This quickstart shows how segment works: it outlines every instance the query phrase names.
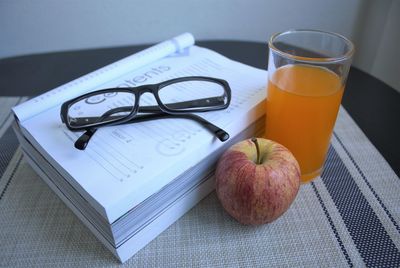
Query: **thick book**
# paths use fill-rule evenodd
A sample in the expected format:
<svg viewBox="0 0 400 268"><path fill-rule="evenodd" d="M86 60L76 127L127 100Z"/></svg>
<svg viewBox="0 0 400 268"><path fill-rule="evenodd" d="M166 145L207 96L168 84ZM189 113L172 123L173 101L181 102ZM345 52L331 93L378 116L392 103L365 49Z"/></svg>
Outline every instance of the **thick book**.
<svg viewBox="0 0 400 268"><path fill-rule="evenodd" d="M211 50L195 46L193 35L186 33L111 64L43 94L13 108L15 119L14 127L27 160L49 186L99 239L123 262L144 246L214 189L213 170L221 153L235 142L261 133L263 129L263 115L267 72L229 59ZM172 118L100 128L84 152L74 148L74 142L82 133L69 131L60 120L60 108L63 102L83 94L99 89L117 87L132 87L159 82L182 76L209 76L223 79L229 82L232 92L232 100L228 109L196 114L229 132L229 141L222 142L214 137L210 132L197 122L180 118Z"/></svg>

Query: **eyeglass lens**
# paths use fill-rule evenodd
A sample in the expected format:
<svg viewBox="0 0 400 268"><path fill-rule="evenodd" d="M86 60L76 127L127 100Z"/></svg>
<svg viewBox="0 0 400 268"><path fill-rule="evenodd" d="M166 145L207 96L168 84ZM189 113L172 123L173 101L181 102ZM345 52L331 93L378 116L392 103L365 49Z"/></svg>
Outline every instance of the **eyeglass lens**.
<svg viewBox="0 0 400 268"><path fill-rule="evenodd" d="M162 88L160 90L158 93L161 101L168 109L175 110L195 111L196 109L214 106L221 106L227 103L228 100L223 86L217 83L209 81L198 81L194 80L192 81L187 81L175 83Z"/></svg>
<svg viewBox="0 0 400 268"><path fill-rule="evenodd" d="M98 122L111 122L126 116L132 111L135 100L135 95L128 92L119 92L114 92L94 95L76 102L71 105L68 111L68 119L71 127L75 126L80 127Z"/></svg>

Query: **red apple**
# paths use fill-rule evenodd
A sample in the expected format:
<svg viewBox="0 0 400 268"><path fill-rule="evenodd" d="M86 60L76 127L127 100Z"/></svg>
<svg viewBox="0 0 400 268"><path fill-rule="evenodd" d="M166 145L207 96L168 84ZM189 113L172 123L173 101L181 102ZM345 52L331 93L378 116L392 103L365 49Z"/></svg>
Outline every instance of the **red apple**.
<svg viewBox="0 0 400 268"><path fill-rule="evenodd" d="M294 200L298 192L300 184L300 170L298 162L289 150L283 146L273 141L261 138L256 139L254 138L239 142L228 149L221 157L217 165L216 172L216 190L218 198L227 212L234 218L243 224L258 225L274 221L286 211Z"/></svg>

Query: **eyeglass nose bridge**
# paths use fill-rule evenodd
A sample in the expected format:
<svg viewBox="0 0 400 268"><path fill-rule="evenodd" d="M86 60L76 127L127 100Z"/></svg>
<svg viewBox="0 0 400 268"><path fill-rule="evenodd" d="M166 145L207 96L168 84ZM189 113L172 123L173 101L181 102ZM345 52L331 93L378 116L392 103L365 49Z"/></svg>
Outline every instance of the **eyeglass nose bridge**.
<svg viewBox="0 0 400 268"><path fill-rule="evenodd" d="M151 94L156 102L156 104L149 105L150 108L151 106L151 110L154 110L156 106L157 107L156 111L153 112L158 112L162 111L167 112L167 110L164 105L160 100L158 94L159 86L156 84L152 84L148 85L145 85L135 88L134 92L136 97L135 98L135 108L136 108L133 114L136 114L140 108L144 108L140 106L140 101L143 94L147 93Z"/></svg>
<svg viewBox="0 0 400 268"><path fill-rule="evenodd" d="M158 90L158 86L155 84L150 84L146 85L143 85L138 87L132 88L134 92L139 94L140 95L144 93L154 93Z"/></svg>

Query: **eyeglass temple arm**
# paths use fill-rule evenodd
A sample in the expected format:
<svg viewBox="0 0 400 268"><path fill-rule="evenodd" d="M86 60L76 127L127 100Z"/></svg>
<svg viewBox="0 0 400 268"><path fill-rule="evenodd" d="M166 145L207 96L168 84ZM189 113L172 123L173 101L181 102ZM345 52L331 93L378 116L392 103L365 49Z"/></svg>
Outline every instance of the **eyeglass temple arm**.
<svg viewBox="0 0 400 268"><path fill-rule="evenodd" d="M98 129L88 129L90 130L86 130L84 134L83 134L75 141L74 146L76 149L83 150L86 148L91 138L97 130Z"/></svg>
<svg viewBox="0 0 400 268"><path fill-rule="evenodd" d="M207 107L218 106L224 104L224 96L219 96L221 97L216 97L199 99L190 101L180 102L168 104L168 107L172 109L179 109L201 107ZM112 118L114 120L118 118L124 117L126 116L115 116L111 117L111 115L122 112L132 112L132 106L124 106L109 110L100 117L77 117L73 123L77 125L89 124L98 122L108 118L108 119ZM139 108L138 112L143 113L155 113L162 112L159 106L143 106Z"/></svg>
<svg viewBox="0 0 400 268"><path fill-rule="evenodd" d="M137 123L147 121L160 119L167 118L178 118L191 119L196 121L200 123L217 137L220 141L224 141L228 140L230 136L227 132L208 121L201 117L194 114L183 114L175 115L164 113L155 113L157 114L140 115L129 121L122 124L129 123ZM89 142L91 138L98 129L94 128L88 130L78 138L74 145L78 150L84 150Z"/></svg>
<svg viewBox="0 0 400 268"><path fill-rule="evenodd" d="M187 108L206 107L210 107L222 105L224 104L224 96L219 96L221 97L215 97L198 99L189 101L179 102L174 103L166 104L170 109L183 109ZM161 109L157 106L139 106L139 108L138 112L144 112L142 113L149 112L153 113L157 112L161 112ZM121 107L113 109L107 112L107 113L111 113L111 114L119 112L128 112L132 110L132 106L124 106L126 107Z"/></svg>
<svg viewBox="0 0 400 268"><path fill-rule="evenodd" d="M171 109L182 109L189 108L206 107L210 107L222 105L224 104L225 97L223 96L218 96L220 97L215 97L205 98L187 101L170 103L168 104L163 104L169 107ZM139 106L139 111L137 112L161 112L161 109L157 106Z"/></svg>
<svg viewBox="0 0 400 268"><path fill-rule="evenodd" d="M193 114L175 114L159 113L155 113L157 114L140 115L134 118L127 122L128 123L135 123L152 120L167 118L181 118L194 120L201 124L211 132L215 134L215 136L217 136L220 141L225 141L229 139L229 135L227 132L215 125L203 118L197 115Z"/></svg>

